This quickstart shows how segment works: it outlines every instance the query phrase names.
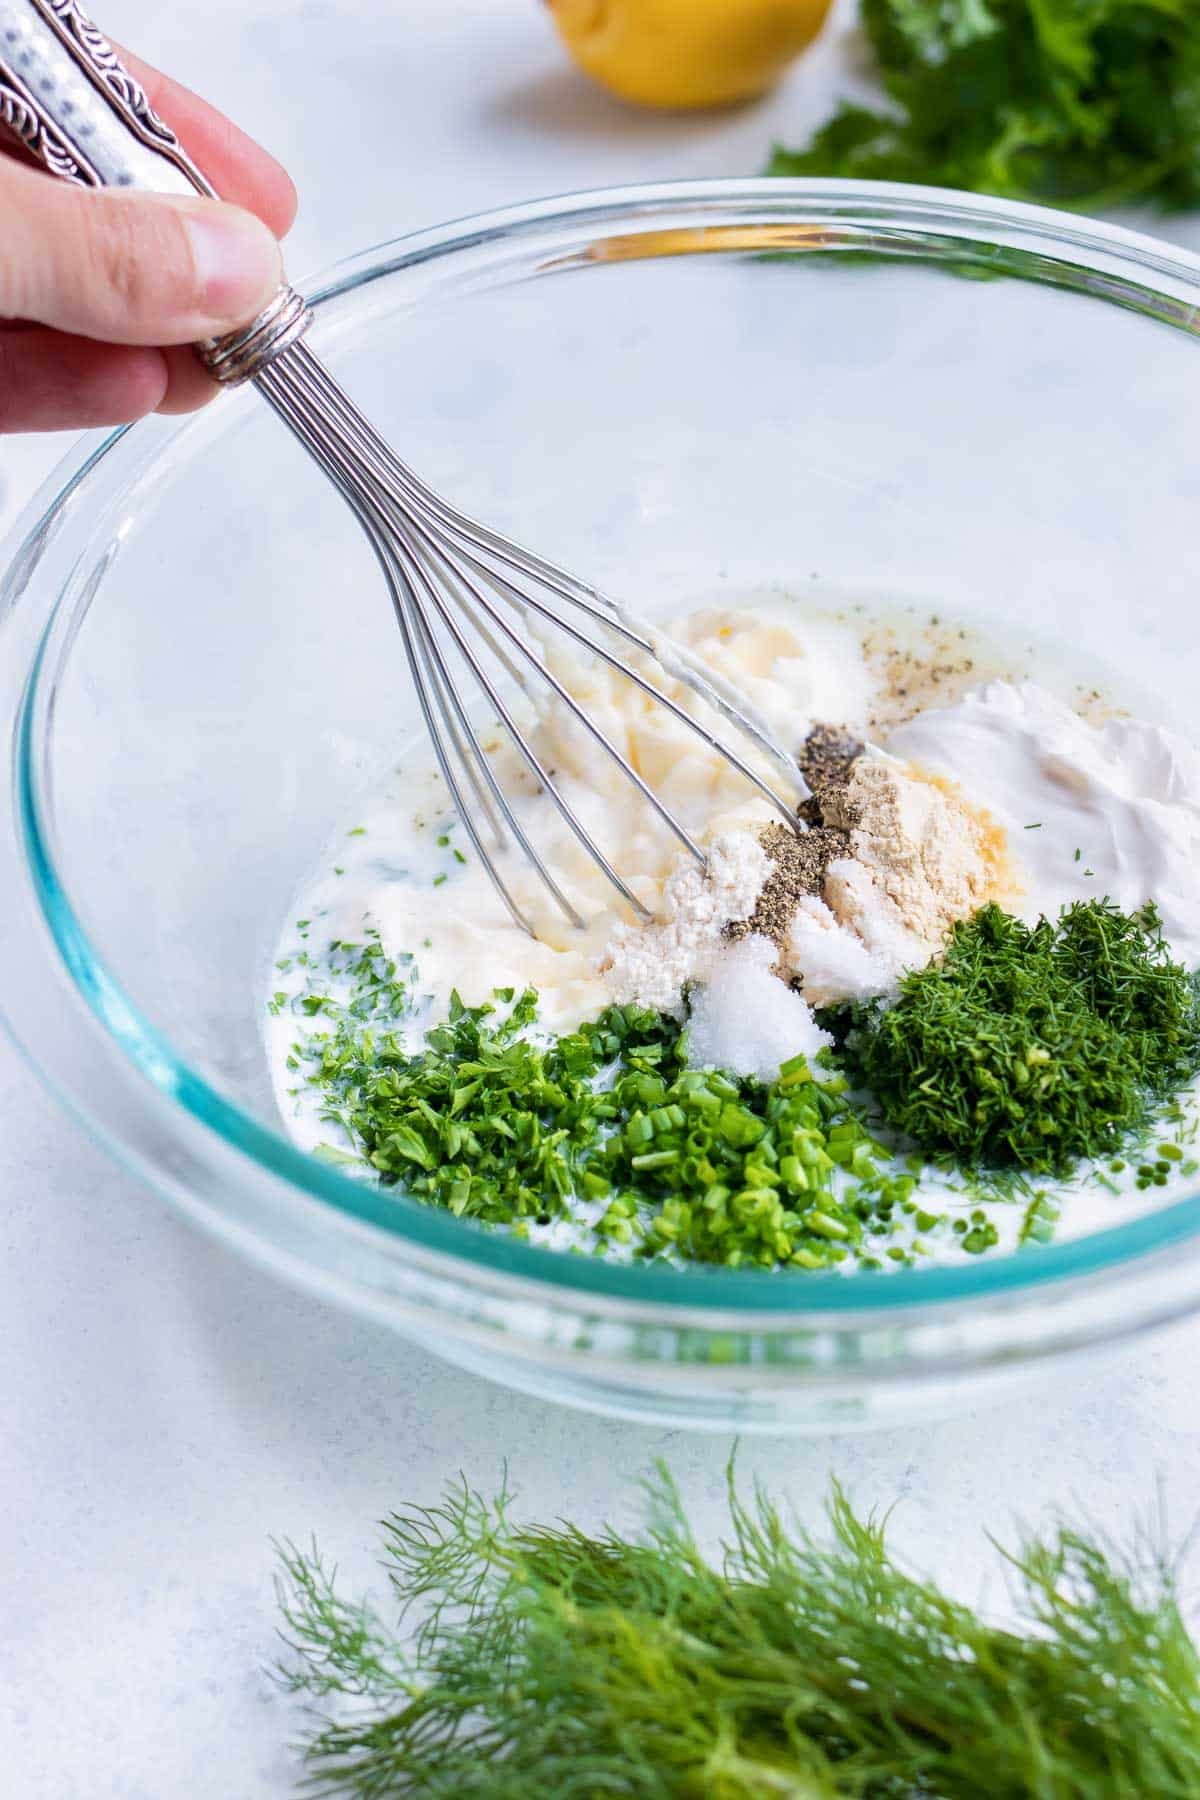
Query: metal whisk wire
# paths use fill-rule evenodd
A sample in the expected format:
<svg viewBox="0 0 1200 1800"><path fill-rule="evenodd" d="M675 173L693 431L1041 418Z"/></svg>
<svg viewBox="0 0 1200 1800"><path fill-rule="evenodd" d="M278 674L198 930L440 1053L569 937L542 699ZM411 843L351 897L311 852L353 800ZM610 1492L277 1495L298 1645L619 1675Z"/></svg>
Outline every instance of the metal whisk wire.
<svg viewBox="0 0 1200 1800"><path fill-rule="evenodd" d="M792 823L794 809L728 744L575 620L572 611L642 655L657 660L655 645L611 600L560 568L469 518L436 494L395 455L302 340L311 316L303 298L285 283L261 312L242 327L195 346L206 371L222 385L252 381L345 497L369 537L387 583L419 701L442 774L471 843L516 922L533 932L534 926L505 881L496 856L509 840L522 851L569 922L584 922L516 817L459 691L452 656L492 708L524 762L586 854L640 917L648 911L604 854L528 741L479 649L528 692L532 675L617 766L688 852L702 863L704 854L681 823L529 642L509 614L534 615L619 673L729 762ZM144 90L75 0L0 0L0 118L53 176L84 187L214 196L214 189L149 103ZM806 791L798 769L740 709L682 668L679 673L753 743L787 767L800 798Z"/></svg>
<svg viewBox="0 0 1200 1800"><path fill-rule="evenodd" d="M622 657L559 608L572 607L643 655L655 657L655 645L606 598L565 571L470 519L446 502L397 457L306 344L297 342L256 374L255 382L276 412L315 457L354 511L371 542L391 597L423 718L455 809L481 862L516 923L532 933L535 926L506 883L495 856L511 836L571 925L584 922L517 819L461 697L447 655L447 639L534 778L586 854L639 918L649 918L649 911L611 863L544 765L471 640L475 633L504 672L531 695L530 671L631 783L686 850L702 865L705 855L681 822L523 634L504 608L543 620L618 673L726 760L792 824L796 811L737 751ZM758 726L723 703L732 725L778 760L778 749ZM490 830L489 846L466 795L468 787Z"/></svg>

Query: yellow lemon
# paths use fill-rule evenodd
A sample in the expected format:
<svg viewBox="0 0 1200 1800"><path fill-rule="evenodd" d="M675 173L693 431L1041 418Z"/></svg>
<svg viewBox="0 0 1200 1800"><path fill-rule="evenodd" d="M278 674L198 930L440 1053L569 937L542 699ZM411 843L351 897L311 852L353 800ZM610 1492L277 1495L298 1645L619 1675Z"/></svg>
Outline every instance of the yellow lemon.
<svg viewBox="0 0 1200 1800"><path fill-rule="evenodd" d="M583 70L624 99L641 105L671 108L706 107L748 99L763 93L818 33L831 0L548 0L561 36Z"/></svg>

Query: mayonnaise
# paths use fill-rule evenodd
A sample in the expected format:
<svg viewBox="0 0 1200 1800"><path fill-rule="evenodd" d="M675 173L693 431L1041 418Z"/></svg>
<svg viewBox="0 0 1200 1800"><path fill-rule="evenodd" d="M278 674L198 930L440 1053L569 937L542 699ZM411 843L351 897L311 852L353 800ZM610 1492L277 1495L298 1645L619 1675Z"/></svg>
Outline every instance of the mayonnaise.
<svg viewBox="0 0 1200 1800"><path fill-rule="evenodd" d="M550 869L588 921L583 931L567 922L521 854L504 858L504 873L515 899L537 922L536 939L515 925L476 857L451 867L434 893L424 881L354 880L356 905L376 922L390 950L417 949L421 991L442 1011L454 987L469 1005L487 1001L496 986L538 989L540 1018L546 1029L567 1030L620 996L605 979L606 953L629 911L533 781L513 746L497 731L492 764L517 816ZM802 741L826 699L840 723L864 719L876 690L853 627L839 621L806 619L766 607L750 610L703 609L669 625L670 632L704 667L745 696L767 732L794 746ZM583 662L558 639L540 647L547 664L699 845L710 846L731 832L751 834L778 815L756 788L682 722L601 661ZM544 706L528 732L535 752L586 829L652 915L662 917L665 883L680 862L680 844L629 779L559 703ZM644 672L686 712L706 718L773 787L782 783L773 759L730 733L678 675L645 661ZM405 823L393 814L390 836L396 857ZM405 846L404 861L414 866L413 846ZM374 828L362 844L379 841Z"/></svg>

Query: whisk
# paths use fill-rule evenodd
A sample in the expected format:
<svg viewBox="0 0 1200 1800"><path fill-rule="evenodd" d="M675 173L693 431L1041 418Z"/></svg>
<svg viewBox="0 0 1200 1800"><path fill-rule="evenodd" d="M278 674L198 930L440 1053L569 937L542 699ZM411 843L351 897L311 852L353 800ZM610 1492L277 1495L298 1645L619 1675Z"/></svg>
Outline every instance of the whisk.
<svg viewBox="0 0 1200 1800"><path fill-rule="evenodd" d="M739 734L780 768L794 797L787 800L740 752L670 696L627 657L660 660L662 641L613 600L551 562L463 515L403 463L303 340L311 315L302 297L286 284L263 312L240 330L196 346L204 367L223 386L251 381L344 497L370 540L390 596L423 718L446 786L472 846L516 923L533 934L536 925L505 876L501 855L511 845L524 855L569 923L581 927L583 916L522 826L473 721L478 704L463 700L464 678L507 733L527 771L587 855L637 916L648 919L649 911L609 859L541 759L513 709L504 678L553 696L634 787L664 826L701 865L706 856L691 834L552 669L528 624L536 619L616 671L720 755L792 825L807 788L794 761L728 689L677 649L670 656L670 673L696 691ZM91 20L70 0L0 0L0 119L55 176L81 184L216 195Z"/></svg>

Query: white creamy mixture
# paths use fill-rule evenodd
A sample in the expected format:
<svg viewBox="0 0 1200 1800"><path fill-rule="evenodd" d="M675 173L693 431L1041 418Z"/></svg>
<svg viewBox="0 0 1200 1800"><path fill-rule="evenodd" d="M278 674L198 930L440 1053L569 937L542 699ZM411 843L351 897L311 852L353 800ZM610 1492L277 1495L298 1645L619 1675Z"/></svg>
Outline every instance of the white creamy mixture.
<svg viewBox="0 0 1200 1800"><path fill-rule="evenodd" d="M922 767L952 779L1003 826L1020 885L1009 908L1032 923L1041 913L1053 917L1067 902L1107 896L1128 912L1154 897L1175 956L1188 967L1200 964L1200 752L1187 740L1154 724L1122 717L1092 727L1055 697L1034 684L994 681L951 708L927 710L891 734L888 749Z"/></svg>
<svg viewBox="0 0 1200 1800"><path fill-rule="evenodd" d="M724 922L750 912L767 868L754 831L778 816L768 801L697 735L604 664L585 666L559 646L546 646L546 658L570 690L701 846L709 850L716 888L698 881L695 865L619 768L556 705L541 712L529 736L567 801L639 898L662 923L646 946L635 944L623 904L540 793L507 738L497 734L494 764L525 830L590 922L583 933L556 912L537 876L518 855L504 864L517 902L537 919L539 938L532 938L514 923L477 862L445 867L446 880L435 892L419 880L371 879L361 867L348 871L337 899L339 917L355 909L377 922L387 947L418 952L422 991L443 1011L454 988L469 1005L488 1001L495 986L536 987L543 1026L556 1031L572 1027L620 996L601 968L615 958L619 970L656 957L660 973L651 1003L678 1012L681 981L698 976ZM746 692L764 723L784 744L800 744L829 698L852 719L866 716L875 688L852 627L830 620L812 630L781 609L779 616L707 609L672 624L674 634L725 681ZM435 834L398 816L386 824L389 858L410 868ZM690 714L721 724L683 682L646 670ZM783 779L769 759L738 741L738 752L777 788ZM377 849L380 829L373 824L359 846ZM424 814L435 823L445 799ZM672 875L682 887L666 893Z"/></svg>
<svg viewBox="0 0 1200 1800"><path fill-rule="evenodd" d="M826 1041L809 1007L890 992L901 972L934 956L950 923L990 898L1029 919L1105 894L1127 911L1154 897L1176 956L1191 967L1200 963L1200 752L1159 726L1119 717L1094 727L1043 687L995 680L948 706L927 709L886 736L882 760L860 760L849 854L828 865L821 893L800 899L783 946L752 934L730 945L724 925L751 917L771 865L757 835L779 815L752 786L683 725L602 664L586 667L559 646L544 646L555 672L708 854L702 872L614 764L555 704L540 712L529 728L536 752L572 807L654 917L638 926L543 796L504 735L484 741L521 823L590 924L581 932L564 920L519 854L504 863L516 900L539 924L536 939L514 924L451 815L433 763L402 772L405 785L341 845L296 908L320 939L357 939L371 925L388 955L412 957L406 976L420 1004L406 1027L413 1049L456 990L469 1005L489 1002L497 988L537 989L540 1029L558 1033L627 998L682 1017L690 1005L690 1060L772 1079L788 1056L815 1053ZM880 695L880 672L862 652L862 625L755 602L754 608L699 610L669 628L712 675L717 691L743 693L769 735L796 751L815 722L844 727L867 739ZM313 1096L297 1089L286 1055L305 1023L285 1004L272 1020L270 1049L281 1106L297 1139L310 1148L329 1138ZM1111 1221L1111 1200L1080 1189L1060 1230L1067 1235ZM646 668L685 711L722 731L712 711L677 677ZM995 1209L1002 1248L1012 1248L1021 1208ZM752 750L745 757L777 789L785 785L772 761ZM302 970L272 982L302 992ZM944 1178L926 1170L921 1191L946 1187ZM282 941L285 966L296 942L290 928ZM560 1220L546 1241L566 1243ZM803 997L778 976L799 977Z"/></svg>

